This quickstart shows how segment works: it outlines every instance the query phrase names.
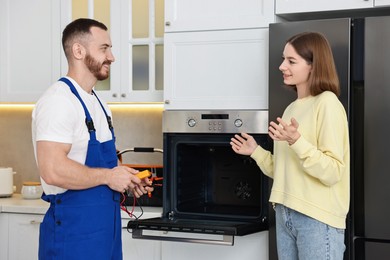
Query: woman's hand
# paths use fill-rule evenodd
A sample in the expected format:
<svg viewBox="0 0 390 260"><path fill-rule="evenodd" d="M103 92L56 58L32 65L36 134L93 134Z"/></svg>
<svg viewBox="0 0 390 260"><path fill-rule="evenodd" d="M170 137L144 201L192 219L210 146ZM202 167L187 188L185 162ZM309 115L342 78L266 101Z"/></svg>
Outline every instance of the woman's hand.
<svg viewBox="0 0 390 260"><path fill-rule="evenodd" d="M236 134L231 140L230 144L231 144L233 151L239 154L246 155L251 155L257 147L258 145L254 138L250 135L246 133L241 133L241 135Z"/></svg>
<svg viewBox="0 0 390 260"><path fill-rule="evenodd" d="M278 141L287 141L289 145L293 144L299 139L301 135L298 131L299 123L293 118L291 119L291 123L289 124L285 123L279 116L276 120L280 123L271 122L269 128L269 135L273 140Z"/></svg>

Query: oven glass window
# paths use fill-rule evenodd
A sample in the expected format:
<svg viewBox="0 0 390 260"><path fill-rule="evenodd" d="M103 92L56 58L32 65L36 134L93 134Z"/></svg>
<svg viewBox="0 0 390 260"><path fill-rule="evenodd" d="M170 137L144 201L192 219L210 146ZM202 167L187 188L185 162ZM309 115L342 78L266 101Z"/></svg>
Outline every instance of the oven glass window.
<svg viewBox="0 0 390 260"><path fill-rule="evenodd" d="M192 142L185 141L178 141L175 146L175 161L174 180L176 188L176 212L185 213L219 216L236 216L257 217L261 215L265 197L268 194L263 194L263 174L253 159L248 156L241 156L233 152L228 140L221 142L208 140Z"/></svg>

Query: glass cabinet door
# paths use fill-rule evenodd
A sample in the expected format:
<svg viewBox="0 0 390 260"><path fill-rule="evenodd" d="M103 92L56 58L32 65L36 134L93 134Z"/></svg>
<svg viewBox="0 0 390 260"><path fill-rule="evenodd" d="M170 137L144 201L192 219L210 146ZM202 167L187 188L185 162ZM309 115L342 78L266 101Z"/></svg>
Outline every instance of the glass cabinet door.
<svg viewBox="0 0 390 260"><path fill-rule="evenodd" d="M93 18L102 22L109 28L113 44L113 53L115 57L115 61L111 66L111 72L110 76L107 80L98 82L95 88L101 97L102 95L108 102L131 102L135 101L148 102L161 102L163 98L163 59L164 55L163 50L164 18L164 0L114 0L110 1L104 0L72 0L72 19L76 19L80 17L88 17Z"/></svg>

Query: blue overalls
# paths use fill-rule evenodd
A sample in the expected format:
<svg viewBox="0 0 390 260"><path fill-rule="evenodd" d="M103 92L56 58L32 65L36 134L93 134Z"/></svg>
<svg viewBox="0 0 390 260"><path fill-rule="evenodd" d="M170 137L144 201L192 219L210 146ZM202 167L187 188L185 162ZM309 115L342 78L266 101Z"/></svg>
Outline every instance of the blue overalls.
<svg viewBox="0 0 390 260"><path fill-rule="evenodd" d="M47 195L43 194L42 199L50 203L50 206L40 227L39 250L39 259L43 260L98 259L106 260L115 259L122 259L121 227L120 206L119 202L120 198L120 193L112 190L106 185L102 185L84 190L69 190L62 194L52 195ZM86 122L90 136L85 164L90 167L111 168L117 166L117 160L115 144L115 137L112 125L111 120L97 96L95 95L99 102L107 118L112 135L112 140L101 143L97 140L95 131L91 117L84 103L72 83L66 77L59 80L65 82L80 101L84 109L86 117Z"/></svg>

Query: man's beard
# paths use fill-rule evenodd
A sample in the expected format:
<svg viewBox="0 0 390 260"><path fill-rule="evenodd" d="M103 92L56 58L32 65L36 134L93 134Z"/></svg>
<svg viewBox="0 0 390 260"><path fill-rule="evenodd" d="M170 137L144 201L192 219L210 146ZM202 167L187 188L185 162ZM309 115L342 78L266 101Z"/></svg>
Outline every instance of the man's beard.
<svg viewBox="0 0 390 260"><path fill-rule="evenodd" d="M104 65L106 64L110 65L111 63L111 62L106 60L102 63L100 63L89 54L87 54L84 62L87 67L90 71L97 79L101 81L106 79L109 77L109 73L104 73L101 71L103 66Z"/></svg>

